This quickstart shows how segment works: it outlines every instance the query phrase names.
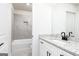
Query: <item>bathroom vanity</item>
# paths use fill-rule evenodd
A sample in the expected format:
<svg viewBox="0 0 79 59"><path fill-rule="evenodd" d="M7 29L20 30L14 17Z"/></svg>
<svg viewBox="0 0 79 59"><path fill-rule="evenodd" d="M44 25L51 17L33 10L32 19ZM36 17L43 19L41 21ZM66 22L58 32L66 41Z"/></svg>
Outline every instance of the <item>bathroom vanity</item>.
<svg viewBox="0 0 79 59"><path fill-rule="evenodd" d="M66 41L61 39L62 38L52 36L50 35L41 35L39 36L40 42L40 56L79 56L79 41L74 41L70 40Z"/></svg>

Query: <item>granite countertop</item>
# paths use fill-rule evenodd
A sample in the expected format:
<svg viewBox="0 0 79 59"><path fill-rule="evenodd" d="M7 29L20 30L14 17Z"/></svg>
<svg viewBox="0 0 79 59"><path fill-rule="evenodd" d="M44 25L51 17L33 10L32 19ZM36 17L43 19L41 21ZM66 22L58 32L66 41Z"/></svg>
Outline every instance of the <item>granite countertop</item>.
<svg viewBox="0 0 79 59"><path fill-rule="evenodd" d="M41 35L38 37L45 41L49 43L50 44L54 45L63 50L75 56L79 56L79 41L73 41L69 40L67 41L61 40L61 38L60 37L56 37L52 35Z"/></svg>

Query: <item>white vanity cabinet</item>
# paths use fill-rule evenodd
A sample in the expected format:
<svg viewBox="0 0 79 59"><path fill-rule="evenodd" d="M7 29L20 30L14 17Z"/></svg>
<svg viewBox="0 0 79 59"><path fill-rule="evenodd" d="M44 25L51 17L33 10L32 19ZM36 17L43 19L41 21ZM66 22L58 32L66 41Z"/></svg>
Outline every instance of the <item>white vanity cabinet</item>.
<svg viewBox="0 0 79 59"><path fill-rule="evenodd" d="M41 40L40 41L40 56L74 56L69 53L53 45L45 41Z"/></svg>

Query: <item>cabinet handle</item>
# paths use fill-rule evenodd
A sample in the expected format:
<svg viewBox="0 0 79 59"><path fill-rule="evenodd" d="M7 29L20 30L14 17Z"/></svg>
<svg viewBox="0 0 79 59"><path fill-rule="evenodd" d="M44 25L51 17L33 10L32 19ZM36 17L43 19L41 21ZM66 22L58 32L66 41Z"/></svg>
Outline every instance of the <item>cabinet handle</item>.
<svg viewBox="0 0 79 59"><path fill-rule="evenodd" d="M48 54L50 53L47 51L47 56L50 56Z"/></svg>
<svg viewBox="0 0 79 59"><path fill-rule="evenodd" d="M51 56L51 53L49 53L49 56Z"/></svg>
<svg viewBox="0 0 79 59"><path fill-rule="evenodd" d="M40 43L43 44L45 43L41 41Z"/></svg>
<svg viewBox="0 0 79 59"><path fill-rule="evenodd" d="M50 54L47 50L47 56L51 56L51 52Z"/></svg>
<svg viewBox="0 0 79 59"><path fill-rule="evenodd" d="M61 54L60 54L60 56L65 56Z"/></svg>

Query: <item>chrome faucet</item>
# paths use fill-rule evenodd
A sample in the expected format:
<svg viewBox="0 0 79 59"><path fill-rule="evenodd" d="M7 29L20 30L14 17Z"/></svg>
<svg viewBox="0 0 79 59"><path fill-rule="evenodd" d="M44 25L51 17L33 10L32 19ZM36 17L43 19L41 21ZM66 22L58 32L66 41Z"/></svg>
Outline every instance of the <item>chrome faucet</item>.
<svg viewBox="0 0 79 59"><path fill-rule="evenodd" d="M67 40L67 38L65 32L61 32L62 41L63 40ZM62 35L63 34L65 35Z"/></svg>
<svg viewBox="0 0 79 59"><path fill-rule="evenodd" d="M65 33L66 32L61 32L61 36L63 37L65 37ZM62 34L64 33L64 36Z"/></svg>
<svg viewBox="0 0 79 59"><path fill-rule="evenodd" d="M69 38L71 33L72 35L72 32L69 32Z"/></svg>

